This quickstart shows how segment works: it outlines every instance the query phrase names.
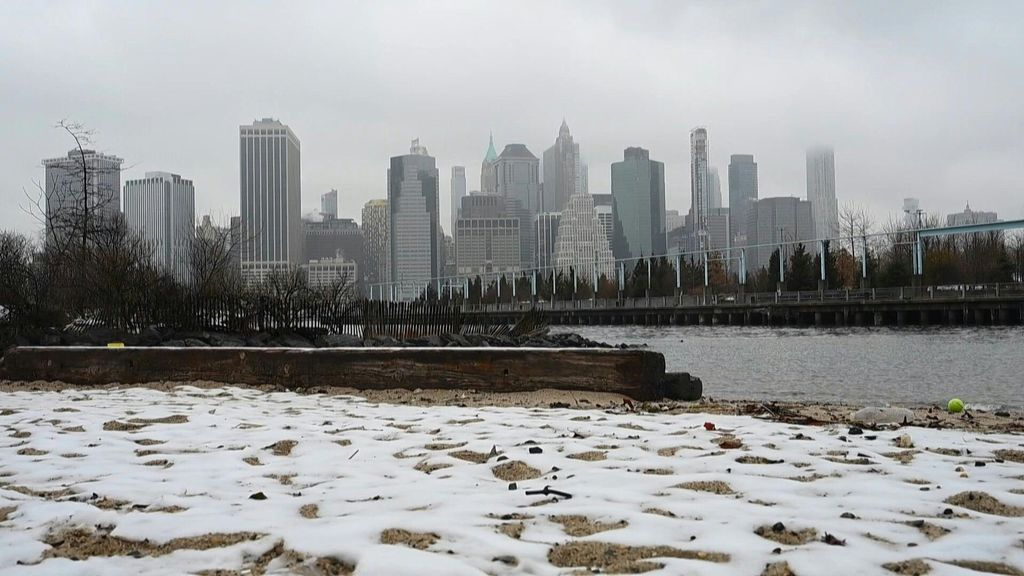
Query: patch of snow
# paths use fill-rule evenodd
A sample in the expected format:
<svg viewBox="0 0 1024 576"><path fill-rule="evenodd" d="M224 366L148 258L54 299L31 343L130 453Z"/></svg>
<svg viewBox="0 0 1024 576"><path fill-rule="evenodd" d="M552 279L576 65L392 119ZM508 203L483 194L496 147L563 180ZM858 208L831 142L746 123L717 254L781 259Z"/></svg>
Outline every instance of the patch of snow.
<svg viewBox="0 0 1024 576"><path fill-rule="evenodd" d="M219 568L238 570L279 543L301 556L334 558L356 567L358 574L561 574L572 570L549 563L551 547L569 542L601 542L633 546L668 546L682 551L728 553L727 563L674 557L650 560L665 566L658 574L757 574L769 562L786 561L797 574L816 574L828 565L844 573L881 573L884 563L923 557L937 575L963 572L940 561L985 560L1024 566L1024 523L1019 518L982 513L944 503L952 494L982 490L1009 506L1024 507L1021 463L995 461L996 449L1021 450L1021 436L916 428L848 435L846 428L793 426L744 416L674 415L560 409L421 407L372 403L357 397L262 392L249 389L180 387L168 393L143 388L2 393L0 401L0 510L14 508L0 524L0 574L178 574ZM50 547L41 540L68 527L110 526L112 536L155 543L214 533L255 532L263 537L222 548L180 550L161 557L99 556L79 561L41 557ZM493 475L499 456L481 465L452 456L460 450L490 454L493 446L509 461L521 461L542 472L541 478L517 481L515 489ZM779 522L792 530L815 528L819 538L804 545L782 545L754 534L755 528ZM598 522L625 526L573 539L550 516L581 515ZM381 543L381 533L391 529L438 536L421 550ZM104 423L163 418L183 414L187 423L149 423L137 431L104 430ZM718 494L675 487L682 483L724 481L734 494ZM895 439L909 433L916 451L908 463L898 461ZM922 520L951 531L934 541L907 522ZM534 506L548 497L526 493L549 486L574 497ZM501 533L498 527L516 521L525 525L520 540ZM723 450L714 442L728 434L741 440L743 448ZM606 460L584 461L567 456L588 451L605 452ZM287 456L267 448L284 439L297 442ZM820 541L826 532L847 542L834 547ZM304 504L318 507L314 518L299 514ZM425 474L419 464L446 465ZM104 498L125 505L99 507ZM466 444L441 450L431 444ZM716 431L704 430L706 420L716 423ZM163 459L170 465L145 465ZM529 518L501 520L511 514Z"/></svg>

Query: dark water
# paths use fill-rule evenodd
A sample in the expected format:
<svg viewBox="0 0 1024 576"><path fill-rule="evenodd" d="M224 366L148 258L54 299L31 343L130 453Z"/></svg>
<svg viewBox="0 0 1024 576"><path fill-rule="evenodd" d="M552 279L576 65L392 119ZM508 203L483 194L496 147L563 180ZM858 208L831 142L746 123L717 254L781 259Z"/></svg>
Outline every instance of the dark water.
<svg viewBox="0 0 1024 576"><path fill-rule="evenodd" d="M574 331L592 339L613 343L647 344L653 350L664 353L669 371L686 371L702 378L706 396L717 398L837 402L857 404L944 404L950 397L959 397L971 405L1024 407L1024 327L887 329L875 328L821 329L741 327L643 327L639 326L593 327L558 327L556 331Z"/></svg>

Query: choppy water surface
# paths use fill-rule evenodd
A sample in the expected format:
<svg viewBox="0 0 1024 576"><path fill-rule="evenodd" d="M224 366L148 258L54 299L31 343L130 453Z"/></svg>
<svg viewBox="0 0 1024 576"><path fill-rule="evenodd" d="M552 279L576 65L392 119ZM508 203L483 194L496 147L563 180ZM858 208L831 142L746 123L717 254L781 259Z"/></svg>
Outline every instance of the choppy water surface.
<svg viewBox="0 0 1024 576"><path fill-rule="evenodd" d="M766 399L789 401L846 402L856 404L919 404L942 403L955 396L970 404L1024 407L1024 327L892 329L858 328L826 330L805 328L715 327L572 326L555 328L559 331L575 331L589 338L612 343L647 344L651 349L664 354L669 371L687 371L702 378L707 396L726 399Z"/></svg>

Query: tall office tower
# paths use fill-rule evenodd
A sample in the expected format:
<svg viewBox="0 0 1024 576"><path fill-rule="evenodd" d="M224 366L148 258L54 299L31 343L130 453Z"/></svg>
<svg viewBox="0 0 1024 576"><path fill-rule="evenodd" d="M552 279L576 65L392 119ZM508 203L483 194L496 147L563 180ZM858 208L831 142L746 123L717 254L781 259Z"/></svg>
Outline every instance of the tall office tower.
<svg viewBox="0 0 1024 576"><path fill-rule="evenodd" d="M362 275L365 285L370 285L380 283L386 283L390 281L390 242L388 201L383 199L375 199L367 202L362 209L361 227L363 235L363 260Z"/></svg>
<svg viewBox="0 0 1024 576"><path fill-rule="evenodd" d="M614 242L614 200L612 194L593 194L592 196L599 221L610 245Z"/></svg>
<svg viewBox="0 0 1024 576"><path fill-rule="evenodd" d="M540 161L522 144L507 144L494 164L496 185L495 193L507 199L517 200L526 209L534 213L539 212L540 190Z"/></svg>
<svg viewBox="0 0 1024 576"><path fill-rule="evenodd" d="M807 200L811 203L815 229L816 234L821 238L834 238L839 236L838 210L835 187L834 153L831 148L820 147L809 150L807 154ZM816 245L812 250L817 250Z"/></svg>
<svg viewBox="0 0 1024 576"><path fill-rule="evenodd" d="M191 265L190 252L196 232L193 182L183 179L178 175L165 172L146 172L144 179L128 180L124 186L124 214L127 225L145 238L151 249L154 262L168 272L181 283L188 283L191 278Z"/></svg>
<svg viewBox="0 0 1024 576"><path fill-rule="evenodd" d="M121 213L121 186L120 173L123 159L89 150L72 149L67 156L43 160L45 171L45 229L47 242L55 242L62 248L71 242L82 242L96 233L108 228Z"/></svg>
<svg viewBox="0 0 1024 576"><path fill-rule="evenodd" d="M747 244L747 216L751 203L756 202L758 194L757 164L754 160L753 155L745 154L731 155L728 173L729 203L731 246L743 246Z"/></svg>
<svg viewBox="0 0 1024 576"><path fill-rule="evenodd" d="M717 168L713 167L709 167L709 181L710 203L710 209L715 209L722 208L723 199L721 189L719 175Z"/></svg>
<svg viewBox="0 0 1024 576"><path fill-rule="evenodd" d="M333 189L329 192L321 195L321 215L324 220L329 220L336 219L338 215L338 193L336 189Z"/></svg>
<svg viewBox="0 0 1024 576"><path fill-rule="evenodd" d="M511 273L521 270L521 221L516 212L520 209L518 201L498 195L473 195L462 198L461 217L456 223L455 245L456 249L456 275L465 277L494 273Z"/></svg>
<svg viewBox="0 0 1024 576"><path fill-rule="evenodd" d="M520 260L526 267L534 261L534 249L532 223L535 215L539 212L540 194L540 161L523 144L508 144L493 164L495 173L495 194L509 201L508 209L510 217L517 217L520 221Z"/></svg>
<svg viewBox="0 0 1024 576"><path fill-rule="evenodd" d="M325 260L339 257L355 263L359 271L363 271L365 265L364 254L364 238L359 226L354 220L347 218L325 219L321 221L303 219L302 223L303 231L303 262L308 262L314 260Z"/></svg>
<svg viewBox="0 0 1024 576"><path fill-rule="evenodd" d="M561 213L555 212L546 212L537 215L534 221L534 227L536 234L536 267L542 270L553 268L555 264L555 249L560 221L561 217Z"/></svg>
<svg viewBox="0 0 1024 576"><path fill-rule="evenodd" d="M998 214L995 212L975 211L970 208L969 203L967 203L965 210L959 213L954 213L947 216L947 226L959 226L977 224L988 224L998 222Z"/></svg>
<svg viewBox="0 0 1024 576"><path fill-rule="evenodd" d="M715 252L725 255L727 250L730 246L730 237L731 231L729 227L729 220L730 208L713 208L709 210L708 219L708 249Z"/></svg>
<svg viewBox="0 0 1024 576"><path fill-rule="evenodd" d="M815 240L816 237L811 203L794 197L775 197L757 200L748 205L748 220L747 245L761 247L746 250L746 265L749 273L768 265L772 252L777 249L774 244ZM784 258L792 253L794 247L790 246L784 249ZM808 252L813 250L813 246L807 245Z"/></svg>
<svg viewBox="0 0 1024 576"><path fill-rule="evenodd" d="M666 251L665 208L665 182L664 163L650 160L648 150L631 146L624 151L624 160L611 165L612 193L614 201L615 230L613 246L617 258L663 255Z"/></svg>
<svg viewBox="0 0 1024 576"><path fill-rule="evenodd" d="M433 278L439 277L441 265L438 201L438 173L435 160L415 138L407 155L392 157L388 174L388 202L389 208L391 281L398 285L396 297L403 300L411 300L421 295Z"/></svg>
<svg viewBox="0 0 1024 576"><path fill-rule="evenodd" d="M457 257L457 251L454 237L449 235L445 234L441 243L443 258L442 276L449 279L456 277Z"/></svg>
<svg viewBox="0 0 1024 576"><path fill-rule="evenodd" d="M493 134L490 134L488 148L481 166L480 192L484 194L496 194L496 175L494 165L497 160L497 154L494 145L493 138Z"/></svg>
<svg viewBox="0 0 1024 576"><path fill-rule="evenodd" d="M677 229L682 227L685 223L685 216L680 214L678 210L666 210L665 224L666 234L668 234Z"/></svg>
<svg viewBox="0 0 1024 576"><path fill-rule="evenodd" d="M243 278L249 281L260 281L273 271L287 270L301 264L302 250L300 155L300 141L290 128L276 120L266 118L240 127L240 196L242 231L241 265Z"/></svg>
<svg viewBox="0 0 1024 576"><path fill-rule="evenodd" d="M707 250L707 216L711 205L708 158L708 140L706 128L699 128L692 129L690 136L691 158L691 213L693 225L694 244L698 250Z"/></svg>
<svg viewBox="0 0 1024 576"><path fill-rule="evenodd" d="M571 196L561 214L555 248L555 268L564 273L569 273L570 269L574 270L578 277L590 279L595 269L597 274L611 278L614 270L614 259L611 248L603 231L594 205L593 198L588 194L581 192Z"/></svg>
<svg viewBox="0 0 1024 576"><path fill-rule="evenodd" d="M558 136L553 146L547 149L543 154L543 167L544 171L543 180L543 198L539 211L546 212L560 212L572 195L581 192L585 192L583 170L580 158L579 144L575 143L564 118Z"/></svg>
<svg viewBox="0 0 1024 576"><path fill-rule="evenodd" d="M460 216L461 202L462 198L466 196L467 188L465 172L465 167L461 166L453 166L451 170L450 195L451 229L450 229L454 237L455 223Z"/></svg>

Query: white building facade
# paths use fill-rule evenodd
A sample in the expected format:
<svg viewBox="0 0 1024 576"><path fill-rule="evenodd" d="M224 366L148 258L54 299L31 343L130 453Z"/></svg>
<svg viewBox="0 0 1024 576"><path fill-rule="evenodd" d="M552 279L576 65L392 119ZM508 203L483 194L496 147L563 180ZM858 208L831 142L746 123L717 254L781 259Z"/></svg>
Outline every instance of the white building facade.
<svg viewBox="0 0 1024 576"><path fill-rule="evenodd" d="M555 248L555 267L564 273L574 270L578 276L588 278L592 272L611 278L614 271L614 260L610 246L595 209L592 197L584 192L572 195L561 214Z"/></svg>
<svg viewBox="0 0 1024 576"><path fill-rule="evenodd" d="M309 286L315 288L335 285L339 283L351 284L356 282L358 275L357 263L340 257L311 260L303 266L307 273L307 279Z"/></svg>
<svg viewBox="0 0 1024 576"><path fill-rule="evenodd" d="M125 181L123 196L123 213L128 226L143 236L152 251L153 261L184 285L191 280L191 269L190 252L196 232L195 217L195 198L193 182L183 179L179 175L166 172L146 172L144 178Z"/></svg>

